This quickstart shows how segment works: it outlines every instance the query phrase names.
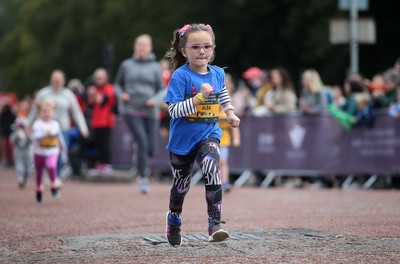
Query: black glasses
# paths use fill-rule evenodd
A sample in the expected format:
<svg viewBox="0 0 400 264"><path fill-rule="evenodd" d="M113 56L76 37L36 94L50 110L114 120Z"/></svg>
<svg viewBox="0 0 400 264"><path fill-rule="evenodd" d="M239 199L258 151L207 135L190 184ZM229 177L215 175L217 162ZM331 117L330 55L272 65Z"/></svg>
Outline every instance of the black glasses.
<svg viewBox="0 0 400 264"><path fill-rule="evenodd" d="M189 48L194 52L200 52L201 48L202 49L206 52L211 52L209 51L215 50L213 49L217 46L211 44L208 44L204 45L197 45L185 46L185 48Z"/></svg>

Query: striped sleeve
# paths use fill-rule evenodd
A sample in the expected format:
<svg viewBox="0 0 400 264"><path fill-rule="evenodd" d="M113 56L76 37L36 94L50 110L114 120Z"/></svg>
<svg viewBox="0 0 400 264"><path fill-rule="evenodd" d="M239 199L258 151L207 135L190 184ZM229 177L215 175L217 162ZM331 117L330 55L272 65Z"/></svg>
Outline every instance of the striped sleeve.
<svg viewBox="0 0 400 264"><path fill-rule="evenodd" d="M169 104L168 109L170 115L172 119L174 119L192 114L196 113L196 108L195 106L192 98L190 98L186 100L178 103L173 103Z"/></svg>
<svg viewBox="0 0 400 264"><path fill-rule="evenodd" d="M221 91L220 94L219 98L220 100L220 104L224 104L230 102L231 102L230 96L227 90L226 86L224 86Z"/></svg>

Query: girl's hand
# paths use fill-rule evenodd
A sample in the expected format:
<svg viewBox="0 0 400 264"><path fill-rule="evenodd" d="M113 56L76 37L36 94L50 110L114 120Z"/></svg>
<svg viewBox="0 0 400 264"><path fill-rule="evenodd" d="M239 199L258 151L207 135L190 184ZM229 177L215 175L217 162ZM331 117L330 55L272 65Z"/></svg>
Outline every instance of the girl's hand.
<svg viewBox="0 0 400 264"><path fill-rule="evenodd" d="M202 93L207 99L209 95L209 94L213 92L213 87L208 83L203 83L200 88L200 93Z"/></svg>
<svg viewBox="0 0 400 264"><path fill-rule="evenodd" d="M232 110L228 110L230 111L227 111L226 116L227 114L227 120L231 127L235 128L239 126L240 122L240 120L235 114Z"/></svg>

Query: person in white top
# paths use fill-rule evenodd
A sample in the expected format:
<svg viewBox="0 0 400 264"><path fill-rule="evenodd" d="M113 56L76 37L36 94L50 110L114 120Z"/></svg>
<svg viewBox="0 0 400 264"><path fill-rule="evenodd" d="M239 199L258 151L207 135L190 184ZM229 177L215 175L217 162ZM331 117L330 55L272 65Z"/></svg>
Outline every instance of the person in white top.
<svg viewBox="0 0 400 264"><path fill-rule="evenodd" d="M51 183L51 192L54 198L59 196L58 189L56 185L57 173L57 162L60 151L65 151L66 147L59 122L53 119L55 104L54 100L47 99L37 104L37 109L39 118L33 123L31 134L33 142L34 154L34 161L36 173L36 199L38 203L42 202L42 194L44 190L44 186L42 182L43 171L46 169L48 173Z"/></svg>
<svg viewBox="0 0 400 264"><path fill-rule="evenodd" d="M65 75L63 71L59 70L54 70L51 74L49 85L40 89L35 97L35 103L41 102L44 100L51 99L55 101L56 103L54 110L54 119L58 121L61 127L63 136L67 146L69 145L70 137L71 122L72 120L79 130L83 138L88 138L89 132L83 113L75 96L72 91L65 86ZM35 107L33 107L28 116L29 123L31 126L36 119L38 114ZM59 156L57 171L59 175L61 170L65 164Z"/></svg>

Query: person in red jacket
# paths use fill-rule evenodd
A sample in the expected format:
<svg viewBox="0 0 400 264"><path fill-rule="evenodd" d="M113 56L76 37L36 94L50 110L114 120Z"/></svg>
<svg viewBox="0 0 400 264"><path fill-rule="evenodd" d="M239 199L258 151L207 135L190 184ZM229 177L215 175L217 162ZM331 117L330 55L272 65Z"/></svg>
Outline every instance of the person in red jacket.
<svg viewBox="0 0 400 264"><path fill-rule="evenodd" d="M112 167L110 163L110 144L112 128L114 127L116 117L113 110L116 103L115 91L112 84L109 83L107 71L103 68L99 68L94 71L93 78L94 84L87 89L87 96L88 104L92 109L90 123L93 133L94 141L98 151L98 161L96 167L96 173L103 175L112 175Z"/></svg>

